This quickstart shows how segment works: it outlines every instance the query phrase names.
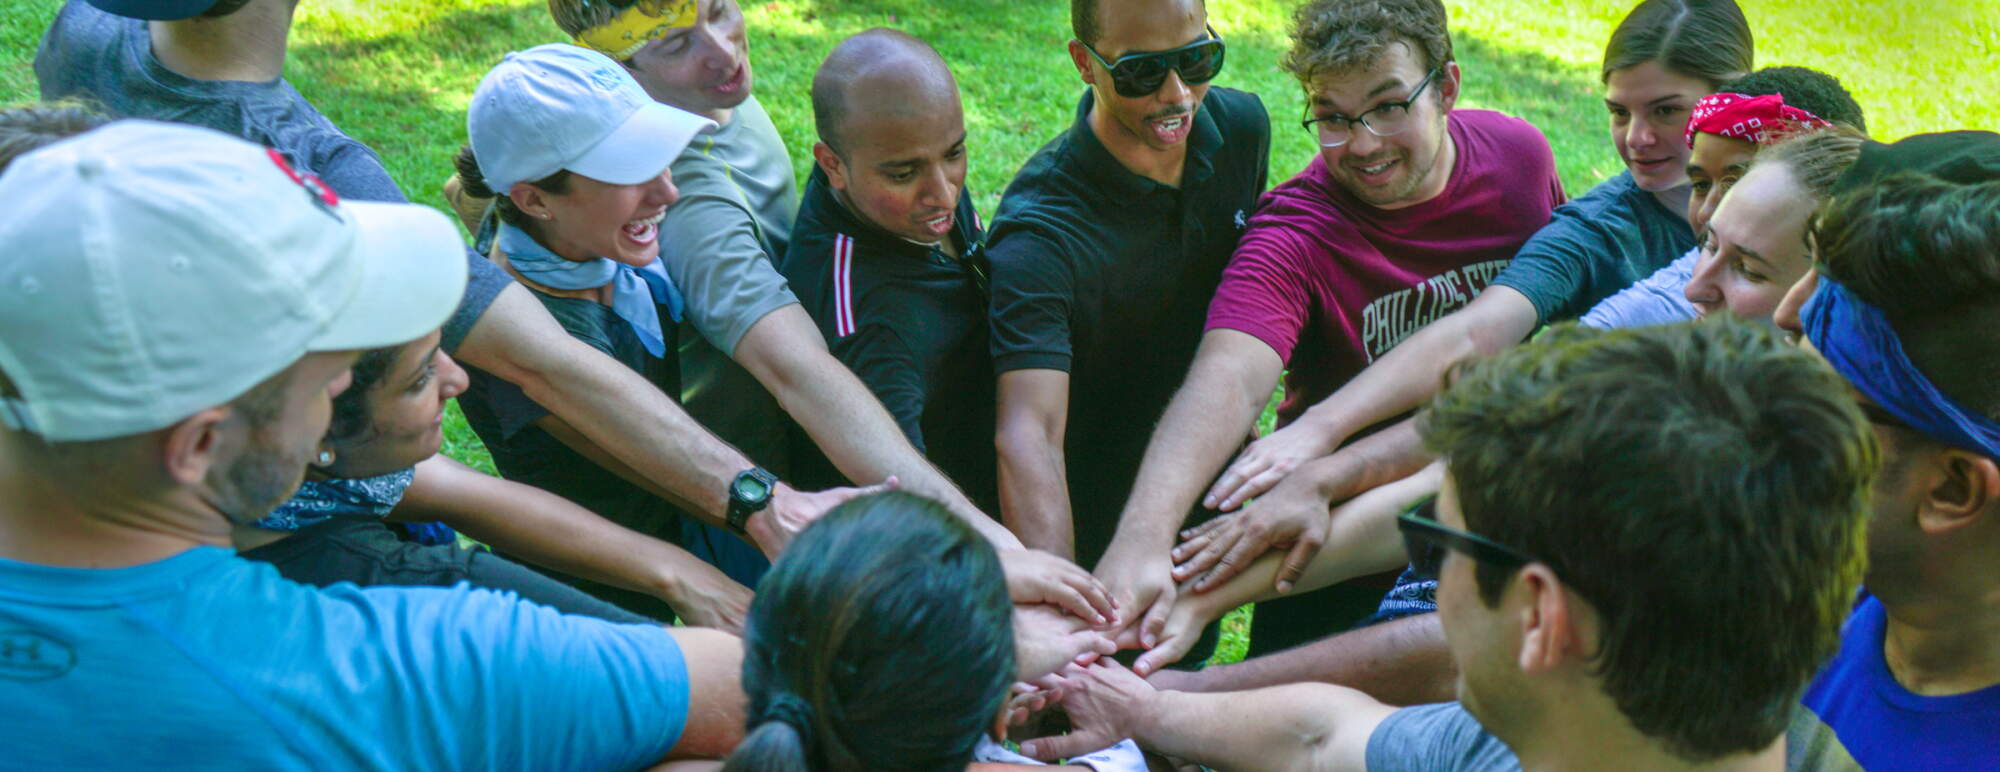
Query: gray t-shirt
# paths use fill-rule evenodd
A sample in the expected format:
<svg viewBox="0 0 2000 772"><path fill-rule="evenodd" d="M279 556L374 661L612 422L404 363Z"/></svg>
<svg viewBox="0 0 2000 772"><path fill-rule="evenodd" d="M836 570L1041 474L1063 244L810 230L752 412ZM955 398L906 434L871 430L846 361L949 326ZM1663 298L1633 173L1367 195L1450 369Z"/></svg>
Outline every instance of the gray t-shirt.
<svg viewBox="0 0 2000 772"><path fill-rule="evenodd" d="M1522 768L1511 748L1489 732L1457 702L1403 708L1384 719L1369 738L1364 758L1368 772L1517 772ZM1861 770L1830 732L1808 709L1798 706L1786 733L1786 772L1857 772Z"/></svg>
<svg viewBox="0 0 2000 772"><path fill-rule="evenodd" d="M110 115L186 123L206 127L277 149L295 170L320 176L340 197L358 200L398 202L407 201L373 150L343 133L282 78L262 82L194 80L167 69L153 54L146 21L107 14L80 0L72 0L56 15L33 62L42 100L81 98L95 103ZM512 279L501 269L468 249L468 283L460 305L444 327L444 348L453 352L479 316Z"/></svg>
<svg viewBox="0 0 2000 772"><path fill-rule="evenodd" d="M753 96L735 109L731 122L696 138L670 167L680 196L660 225L661 258L686 300L686 323L680 339L682 402L692 416L760 464L784 477L790 471L786 446L786 418L774 398L731 357L743 335L769 312L799 302L775 266L788 244L798 205L797 189L788 153L767 113Z"/></svg>

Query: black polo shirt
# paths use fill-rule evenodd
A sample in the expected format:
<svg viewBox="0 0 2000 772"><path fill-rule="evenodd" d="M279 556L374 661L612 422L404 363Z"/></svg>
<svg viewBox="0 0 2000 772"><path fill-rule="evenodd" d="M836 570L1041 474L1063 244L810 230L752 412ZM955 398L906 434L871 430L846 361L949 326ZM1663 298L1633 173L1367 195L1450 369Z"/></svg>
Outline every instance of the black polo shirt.
<svg viewBox="0 0 2000 772"><path fill-rule="evenodd" d="M995 511L994 378L988 351L986 276L979 220L968 193L961 190L951 240L959 256L895 236L863 220L838 200L823 171L815 166L805 189L788 251L778 266L807 312L813 317L835 356L859 377L886 406L910 441L986 511ZM815 487L847 483L802 432L794 432L795 478Z"/></svg>
<svg viewBox="0 0 2000 772"><path fill-rule="evenodd" d="M1267 179L1270 129L1267 113L1256 95L1213 86L1196 113L1180 187L1165 186L1126 169L1097 139L1087 123L1094 99L1085 91L1073 125L1034 154L1005 192L989 236L987 254L992 267L992 351L996 372L1030 369L1066 370L1071 377L1065 451L1078 557L1089 566L1108 543L1155 424L1188 371L1201 336L1209 301Z"/></svg>

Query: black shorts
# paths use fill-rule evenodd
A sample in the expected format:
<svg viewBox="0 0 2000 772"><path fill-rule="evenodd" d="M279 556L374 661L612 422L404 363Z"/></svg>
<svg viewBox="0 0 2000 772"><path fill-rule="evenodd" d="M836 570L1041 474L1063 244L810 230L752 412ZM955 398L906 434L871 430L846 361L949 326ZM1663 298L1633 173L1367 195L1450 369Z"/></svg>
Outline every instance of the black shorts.
<svg viewBox="0 0 2000 772"><path fill-rule="evenodd" d="M279 541L239 553L244 558L272 564L286 579L322 587L344 581L363 586L453 586L463 581L480 588L513 592L523 599L549 606L561 612L591 616L619 623L659 623L652 619L627 611L532 569L483 550L467 549L457 545L429 546L401 540L381 521L350 518L334 518L302 529Z"/></svg>

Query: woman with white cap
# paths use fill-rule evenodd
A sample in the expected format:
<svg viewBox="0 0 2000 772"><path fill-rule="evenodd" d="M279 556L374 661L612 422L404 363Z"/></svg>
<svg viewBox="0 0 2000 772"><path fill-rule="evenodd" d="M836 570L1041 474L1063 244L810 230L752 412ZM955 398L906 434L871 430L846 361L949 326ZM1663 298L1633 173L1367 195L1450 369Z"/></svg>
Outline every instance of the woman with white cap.
<svg viewBox="0 0 2000 772"><path fill-rule="evenodd" d="M467 119L471 143L455 161L469 192L494 192L498 230L488 256L528 287L569 333L647 376L670 395L678 394L675 330L682 299L660 262L657 224L678 196L667 167L697 133L714 127L707 119L655 102L615 61L587 49L558 43L510 54L483 78L473 97ZM786 539L761 520L741 516L733 494L730 519L757 548L721 529L686 516L665 498L666 491L625 469L513 385L470 367L471 384L459 403L504 476L551 491L638 531L679 543L745 585L753 584ZM640 613L662 614L657 598L579 580L584 589ZM750 487L745 498L767 497L776 480L753 469L732 488Z"/></svg>

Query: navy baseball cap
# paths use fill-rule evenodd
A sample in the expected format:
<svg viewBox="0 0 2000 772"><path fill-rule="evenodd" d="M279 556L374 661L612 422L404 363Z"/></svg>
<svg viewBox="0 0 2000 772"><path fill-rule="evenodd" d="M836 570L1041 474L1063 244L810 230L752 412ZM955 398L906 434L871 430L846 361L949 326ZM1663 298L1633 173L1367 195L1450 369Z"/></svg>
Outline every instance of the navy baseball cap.
<svg viewBox="0 0 2000 772"><path fill-rule="evenodd" d="M205 12L217 4L218 0L85 0L91 5L109 14L152 21L171 21L192 18Z"/></svg>

